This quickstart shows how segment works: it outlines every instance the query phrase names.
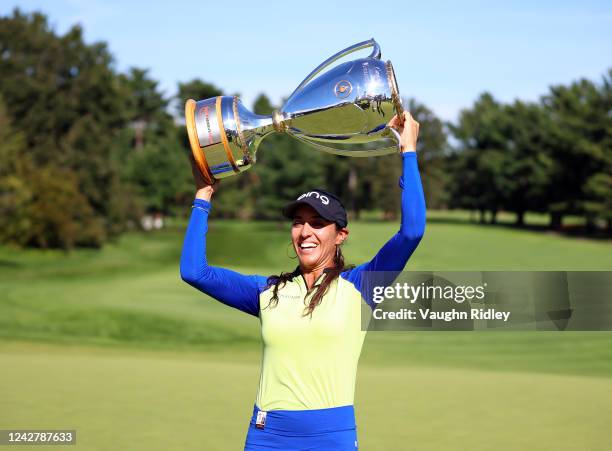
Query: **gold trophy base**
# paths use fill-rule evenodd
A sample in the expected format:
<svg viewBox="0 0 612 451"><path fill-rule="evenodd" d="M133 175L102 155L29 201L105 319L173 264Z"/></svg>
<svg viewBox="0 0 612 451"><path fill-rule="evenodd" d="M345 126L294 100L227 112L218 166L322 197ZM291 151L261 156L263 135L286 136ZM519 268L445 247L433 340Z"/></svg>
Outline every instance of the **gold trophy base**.
<svg viewBox="0 0 612 451"><path fill-rule="evenodd" d="M205 182L209 185L214 184L215 178L213 177L207 162L204 150L200 147L197 134L195 122L195 116L196 100L190 99L185 102L185 116L187 132L192 153L196 164Z"/></svg>

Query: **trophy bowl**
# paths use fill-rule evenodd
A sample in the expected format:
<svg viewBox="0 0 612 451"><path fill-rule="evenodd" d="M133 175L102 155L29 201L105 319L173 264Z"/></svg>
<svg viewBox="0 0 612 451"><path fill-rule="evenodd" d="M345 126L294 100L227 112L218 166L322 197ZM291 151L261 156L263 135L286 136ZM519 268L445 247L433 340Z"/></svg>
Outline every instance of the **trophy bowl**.
<svg viewBox="0 0 612 451"><path fill-rule="evenodd" d="M197 165L207 182L235 175L248 169L255 163L257 148L264 138L274 132L285 133L317 149L344 156L363 157L389 154L399 150L399 133L387 125L395 113L402 117L403 110L393 66L390 61L381 61L381 50L375 40L371 39L351 46L333 55L312 71L297 87L282 107L269 116L255 114L245 108L238 96L222 96L196 101L190 98L185 105L185 118L191 149ZM368 57L345 62L325 71L333 63L351 53L369 47L373 49Z"/></svg>

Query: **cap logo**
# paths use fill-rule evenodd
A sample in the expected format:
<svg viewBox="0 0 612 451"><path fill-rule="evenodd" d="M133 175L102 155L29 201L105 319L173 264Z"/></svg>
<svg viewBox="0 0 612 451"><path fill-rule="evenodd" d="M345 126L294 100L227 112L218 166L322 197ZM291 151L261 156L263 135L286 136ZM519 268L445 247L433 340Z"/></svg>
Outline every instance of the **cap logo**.
<svg viewBox="0 0 612 451"><path fill-rule="evenodd" d="M329 203L329 199L327 196L319 194L319 193L315 191L310 191L312 192L305 193L298 197L297 199L298 201L306 197L316 196L316 198L320 200L323 205L328 205Z"/></svg>

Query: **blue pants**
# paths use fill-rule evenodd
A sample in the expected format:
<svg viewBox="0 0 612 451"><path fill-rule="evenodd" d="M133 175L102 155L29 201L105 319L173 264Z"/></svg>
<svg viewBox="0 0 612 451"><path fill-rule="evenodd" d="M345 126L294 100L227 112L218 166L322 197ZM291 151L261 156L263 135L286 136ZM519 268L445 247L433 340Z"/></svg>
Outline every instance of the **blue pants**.
<svg viewBox="0 0 612 451"><path fill-rule="evenodd" d="M262 428L256 427L258 415L261 417L264 413L259 414L259 409L255 405L245 444L245 451L269 450L298 451L314 450L321 451L357 451L357 440L354 411L353 405L326 409L304 410L300 411L288 410L276 410L265 412L265 422Z"/></svg>

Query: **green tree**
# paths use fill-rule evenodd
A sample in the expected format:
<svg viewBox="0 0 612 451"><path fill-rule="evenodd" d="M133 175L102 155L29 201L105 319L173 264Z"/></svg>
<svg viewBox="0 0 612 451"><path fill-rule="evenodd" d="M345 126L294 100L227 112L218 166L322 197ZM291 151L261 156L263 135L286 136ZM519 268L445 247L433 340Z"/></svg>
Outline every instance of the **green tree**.
<svg viewBox="0 0 612 451"><path fill-rule="evenodd" d="M585 184L585 193L588 197L588 200L584 202L585 213L593 219L598 218L606 221L606 228L608 233L612 233L612 166L607 173L598 173L588 178Z"/></svg>
<svg viewBox="0 0 612 451"><path fill-rule="evenodd" d="M585 199L583 205L587 219L587 224L591 224L598 219L605 220L607 232L612 234L612 113L612 68L605 74L599 89L599 94L594 107L598 113L598 126L593 128L599 131L594 138L599 142L603 155L601 167L585 181L584 188Z"/></svg>
<svg viewBox="0 0 612 451"><path fill-rule="evenodd" d="M168 101L159 90L157 82L149 77L148 70L132 67L127 74L120 74L119 78L126 103L125 109L130 126L134 133L133 148L140 149L145 145L147 133L152 136L148 139L154 139L161 134L165 134L173 127L171 115L167 111Z"/></svg>
<svg viewBox="0 0 612 451"><path fill-rule="evenodd" d="M189 163L184 150L176 136L158 140L145 144L138 152L132 152L126 162L125 176L135 187L147 211L171 214L177 205L184 199L193 195L194 189Z"/></svg>
<svg viewBox="0 0 612 451"><path fill-rule="evenodd" d="M25 140L22 134L13 130L4 105L0 96L0 241L20 245L33 245L41 247L59 247L68 249L77 244L98 246L104 241L105 233L100 218L95 215L87 200L77 188L76 174L69 169L57 167L51 163L41 166L34 165L30 156L26 151Z"/></svg>
<svg viewBox="0 0 612 451"><path fill-rule="evenodd" d="M496 101L490 93L483 93L477 100L472 108L461 111L458 124L451 126L452 133L459 142L457 153L451 158L449 167L452 177L450 192L452 207L474 209L479 211L481 223L485 221L485 211L491 212L491 222L495 223L497 213L505 202L504 193L507 181L504 177L504 168L507 162L507 148L509 129L509 118L502 104Z"/></svg>
<svg viewBox="0 0 612 451"><path fill-rule="evenodd" d="M7 113L2 97L0 95L0 241L18 244L26 244L32 222L29 212L29 205L33 192L22 176L34 168L25 151L25 140L22 134L15 131L12 126L10 118Z"/></svg>
<svg viewBox="0 0 612 451"><path fill-rule="evenodd" d="M587 190L587 182L592 176L609 171L610 133L612 126L611 106L609 92L610 72L601 87L590 81L583 79L575 82L568 86L553 86L543 100L543 104L551 118L552 125L547 136L550 152L554 165L548 188L549 199L548 208L551 214L551 226L557 228L561 226L563 216L570 214L584 214L590 224L593 218L588 206L591 201L590 197L600 190L593 187L601 185L601 177L592 181Z"/></svg>
<svg viewBox="0 0 612 451"><path fill-rule="evenodd" d="M255 100L253 106L253 113L260 115L271 115L275 108L272 104L270 100L266 95L262 93Z"/></svg>
<svg viewBox="0 0 612 451"><path fill-rule="evenodd" d="M546 135L551 128L550 118L539 104L527 103L516 100L512 105L506 107L509 127L507 144L503 170L504 190L504 208L516 213L516 225L523 225L525 213L529 211L545 211L547 199L547 190L553 167L553 162L546 146Z"/></svg>
<svg viewBox="0 0 612 451"><path fill-rule="evenodd" d="M119 172L112 160L115 139L126 123L123 98L117 77L112 68L112 58L104 43L84 44L81 27L72 27L66 34L59 36L51 29L44 14L36 13L26 15L15 9L11 17L0 17L0 90L15 129L23 135L28 158L33 167L27 174L30 178L36 173L42 178L26 184L33 192L32 203L51 192L57 193L59 199L68 199L73 192L72 202L56 208L64 209L62 219L71 222L58 227L55 221L40 221L31 227L42 238L29 241L43 245L79 244L78 236L85 237L87 233L71 234L85 224L92 225L96 239L82 238L90 244L100 244L105 237L122 231L131 213L123 200L125 189L119 178ZM77 239L50 239L51 235L73 234ZM95 220L83 220L80 225L75 223L91 213ZM44 208L52 208L53 197L44 197L51 204ZM36 191L45 187L50 190L44 193ZM58 181L53 181L53 173Z"/></svg>
<svg viewBox="0 0 612 451"><path fill-rule="evenodd" d="M131 186L140 204L148 212L169 214L174 211L174 207L193 195L193 185L187 155L188 147L184 143L184 127L177 128L167 110L169 102L159 90L158 82L150 78L146 69L131 68L127 75L119 75L125 100L125 109L129 124L122 133L121 143L118 147L116 157L121 166L123 181Z"/></svg>

